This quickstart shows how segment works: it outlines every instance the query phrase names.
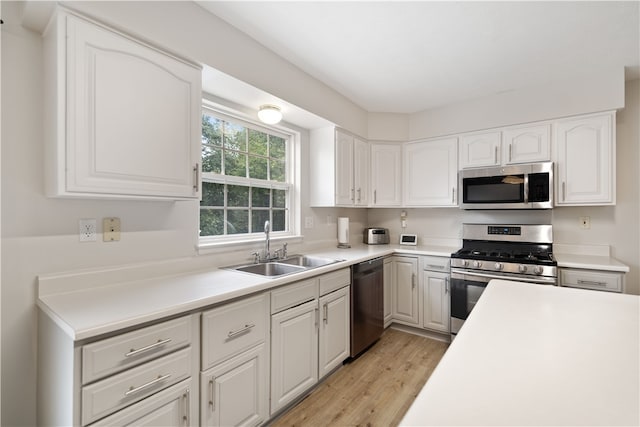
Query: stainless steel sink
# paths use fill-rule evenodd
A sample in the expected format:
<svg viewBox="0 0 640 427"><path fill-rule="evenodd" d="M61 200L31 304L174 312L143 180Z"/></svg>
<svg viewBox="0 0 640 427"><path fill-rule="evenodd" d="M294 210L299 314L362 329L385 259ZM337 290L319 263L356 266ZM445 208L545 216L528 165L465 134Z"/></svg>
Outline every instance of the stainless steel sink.
<svg viewBox="0 0 640 427"><path fill-rule="evenodd" d="M267 263L262 263L254 264L232 268L233 270L265 276L271 277L278 276L304 271L304 267L273 262L269 262Z"/></svg>
<svg viewBox="0 0 640 427"><path fill-rule="evenodd" d="M225 269L258 275L270 278L301 272L311 269L343 261L338 259L301 255L293 255L284 259L266 262L223 267Z"/></svg>
<svg viewBox="0 0 640 427"><path fill-rule="evenodd" d="M335 263L342 261L342 260L321 257L301 255L294 255L285 259L276 261L279 263L300 266L308 268L312 268L319 267Z"/></svg>

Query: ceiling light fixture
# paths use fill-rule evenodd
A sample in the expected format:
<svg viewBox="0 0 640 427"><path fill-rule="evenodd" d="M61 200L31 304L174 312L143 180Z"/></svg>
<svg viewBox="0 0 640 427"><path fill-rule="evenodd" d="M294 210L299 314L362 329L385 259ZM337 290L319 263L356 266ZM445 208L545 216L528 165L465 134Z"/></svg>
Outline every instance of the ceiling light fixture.
<svg viewBox="0 0 640 427"><path fill-rule="evenodd" d="M279 107L272 105L263 105L259 107L258 117L263 123L268 124L275 124L281 121L283 116L281 111Z"/></svg>

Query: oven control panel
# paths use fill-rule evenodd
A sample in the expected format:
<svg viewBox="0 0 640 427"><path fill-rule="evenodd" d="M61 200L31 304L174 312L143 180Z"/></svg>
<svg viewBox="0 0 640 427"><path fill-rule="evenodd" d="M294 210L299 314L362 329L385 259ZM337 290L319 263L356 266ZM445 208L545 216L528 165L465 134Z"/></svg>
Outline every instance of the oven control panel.
<svg viewBox="0 0 640 427"><path fill-rule="evenodd" d="M488 226L487 234L492 235L521 235L521 226Z"/></svg>

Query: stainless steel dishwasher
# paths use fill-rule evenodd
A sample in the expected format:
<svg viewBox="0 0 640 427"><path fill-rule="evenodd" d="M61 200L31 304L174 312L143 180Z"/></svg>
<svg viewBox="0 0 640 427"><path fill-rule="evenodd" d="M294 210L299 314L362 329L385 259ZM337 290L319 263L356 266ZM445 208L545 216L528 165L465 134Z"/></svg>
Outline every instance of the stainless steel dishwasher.
<svg viewBox="0 0 640 427"><path fill-rule="evenodd" d="M384 327L383 282L383 257L352 265L351 306L351 358L358 356L379 339L382 334Z"/></svg>

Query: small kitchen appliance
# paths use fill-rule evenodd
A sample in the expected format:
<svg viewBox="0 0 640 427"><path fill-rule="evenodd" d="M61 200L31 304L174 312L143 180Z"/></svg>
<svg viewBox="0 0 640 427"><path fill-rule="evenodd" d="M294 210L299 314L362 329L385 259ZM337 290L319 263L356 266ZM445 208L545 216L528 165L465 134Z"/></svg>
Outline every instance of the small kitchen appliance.
<svg viewBox="0 0 640 427"><path fill-rule="evenodd" d="M460 207L464 209L551 209L553 205L553 162L548 162L537 163L519 164L500 167L467 169L461 171L459 179L459 186L461 193Z"/></svg>
<svg viewBox="0 0 640 427"><path fill-rule="evenodd" d="M499 279L547 285L557 285L557 265L552 250L552 225L503 225L481 224L463 224L463 247L451 256L451 331L453 335L457 334L491 279Z"/></svg>
<svg viewBox="0 0 640 427"><path fill-rule="evenodd" d="M384 228L375 228L371 227L369 228L365 228L363 232L363 242L370 245L387 244L389 243L389 233L388 229Z"/></svg>

